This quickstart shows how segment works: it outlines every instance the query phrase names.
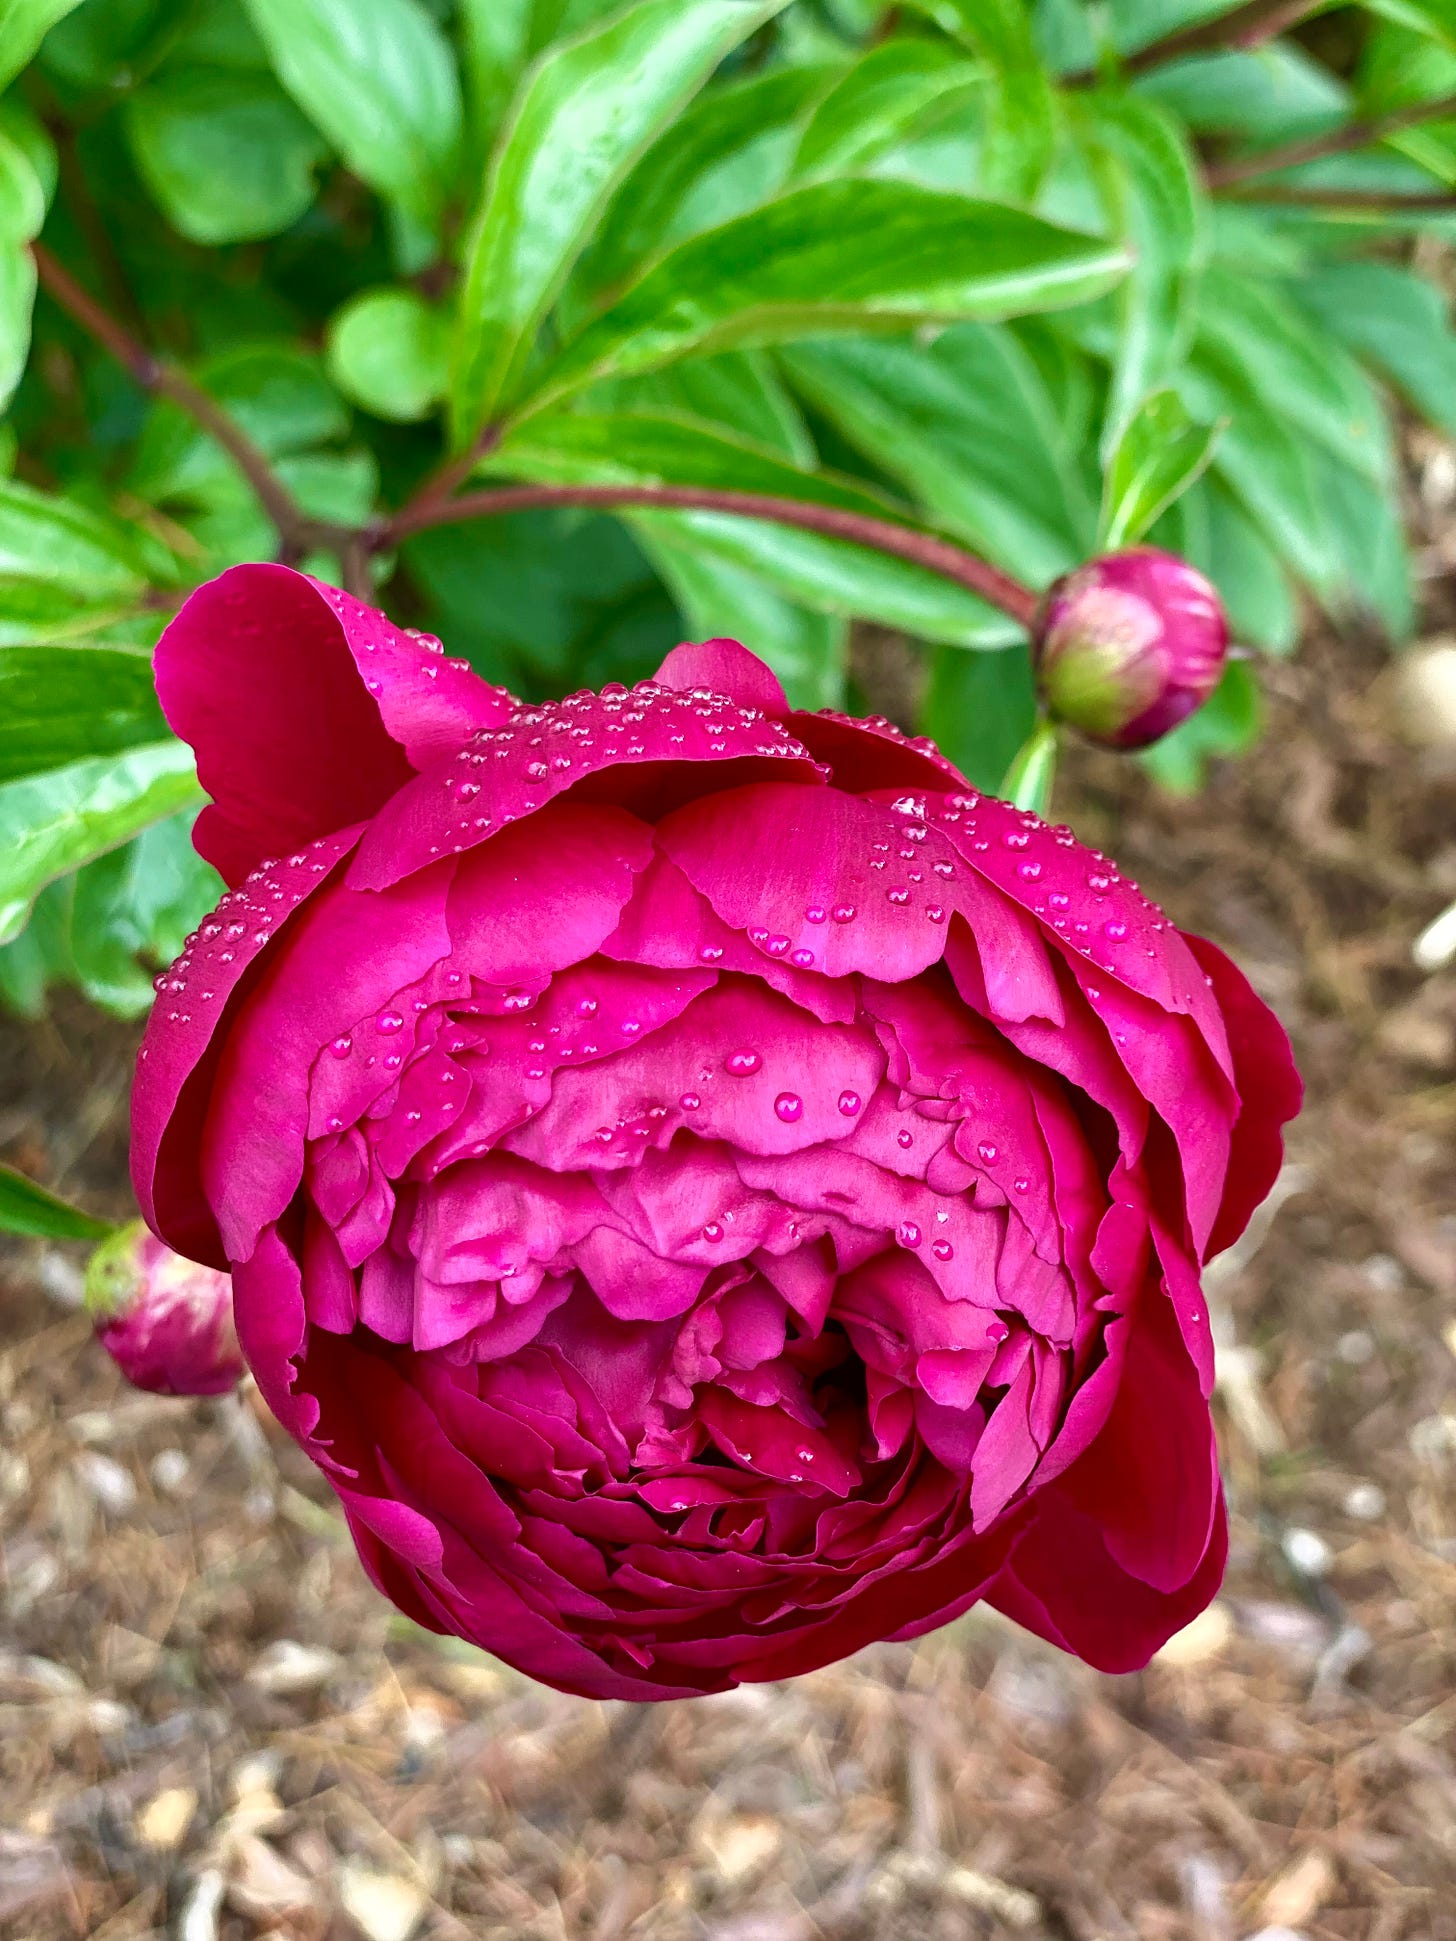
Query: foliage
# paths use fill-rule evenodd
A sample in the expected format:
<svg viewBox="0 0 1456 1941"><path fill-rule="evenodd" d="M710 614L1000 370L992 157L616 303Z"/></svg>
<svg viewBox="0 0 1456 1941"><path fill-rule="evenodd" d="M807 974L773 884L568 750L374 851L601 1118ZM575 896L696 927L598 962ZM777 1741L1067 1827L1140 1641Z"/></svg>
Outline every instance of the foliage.
<svg viewBox="0 0 1456 1941"><path fill-rule="evenodd" d="M1410 574L1397 508L1391 419L1398 404L1456 430L1456 343L1442 296L1416 269L1422 235L1448 236L1456 209L1456 26L1435 0L1382 0L1340 9L1211 0L615 0L0 0L0 733L0 995L33 1010L56 979L131 1013L218 887L184 840L199 791L150 694L146 656L186 590L237 560L284 557L381 603L529 696L642 675L681 634L741 633L807 706L845 702L849 624L864 620L911 635L927 665L923 726L982 783L998 784L1036 718L1022 630L1034 594L1094 550L1151 536L1212 574L1248 649L1288 652L1302 599L1375 617L1397 641L1411 626ZM1243 661L1204 712L1148 758L1166 786L1196 789L1208 756L1239 751L1259 730L1257 673ZM949 540L1022 586L1010 613L924 550L922 535ZM503 515L478 495L517 484L550 501ZM790 505L776 517L732 510L742 493Z"/></svg>

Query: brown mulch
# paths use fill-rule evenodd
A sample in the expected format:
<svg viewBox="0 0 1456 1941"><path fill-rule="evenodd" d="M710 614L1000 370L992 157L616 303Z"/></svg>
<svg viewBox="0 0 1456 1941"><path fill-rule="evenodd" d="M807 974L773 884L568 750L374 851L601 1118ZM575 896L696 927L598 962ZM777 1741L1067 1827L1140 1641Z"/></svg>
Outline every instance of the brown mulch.
<svg viewBox="0 0 1456 1941"><path fill-rule="evenodd" d="M946 1941L1013 1934L1057 1941L1456 1940L1456 1081L1456 972L1418 973L1411 939L1456 892L1456 753L1409 748L1394 731L1386 657L1373 641L1324 637L1270 676L1271 728L1263 747L1188 805L1161 799L1125 764L1084 755L1064 785L1061 807L1178 916L1229 946L1293 1030L1310 1092L1274 1217L1211 1286L1221 1347L1223 1444L1235 1515L1234 1558L1221 1600L1140 1677L1102 1679L983 1613L911 1647L880 1647L797 1683L652 1709L559 1698L472 1652L443 1649L394 1618L365 1583L318 1479L247 1402L168 1402L126 1394L73 1309L77 1263L64 1249L10 1251L0 1332L0 1935L57 1936L495 1941ZM99 1206L123 1211L128 1034L64 1002L44 1028L0 1027L5 1156Z"/></svg>

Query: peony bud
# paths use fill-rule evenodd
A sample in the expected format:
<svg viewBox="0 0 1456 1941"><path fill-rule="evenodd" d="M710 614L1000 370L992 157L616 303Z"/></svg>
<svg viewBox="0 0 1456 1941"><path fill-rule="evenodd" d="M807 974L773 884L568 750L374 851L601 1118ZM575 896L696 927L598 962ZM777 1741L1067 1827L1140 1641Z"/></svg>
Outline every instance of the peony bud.
<svg viewBox="0 0 1456 1941"><path fill-rule="evenodd" d="M132 1384L144 1390L173 1395L214 1395L234 1389L244 1370L234 1325L230 1276L175 1254L138 1220L120 1229L95 1250L86 1274L86 1303L94 1321L98 1338Z"/></svg>
<svg viewBox="0 0 1456 1941"><path fill-rule="evenodd" d="M1096 559L1058 580L1048 591L1036 626L1034 650L1040 689L1051 714L1101 744L1124 749L1144 748L1172 730L1208 698L1220 679L1228 647L1228 625L1218 594L1206 578L1181 559L1153 548L1138 548Z"/></svg>

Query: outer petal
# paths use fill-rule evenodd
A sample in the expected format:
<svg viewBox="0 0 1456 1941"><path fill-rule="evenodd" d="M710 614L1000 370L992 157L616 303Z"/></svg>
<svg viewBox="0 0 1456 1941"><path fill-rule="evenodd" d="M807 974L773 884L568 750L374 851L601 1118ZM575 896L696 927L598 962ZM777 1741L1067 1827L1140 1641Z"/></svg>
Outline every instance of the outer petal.
<svg viewBox="0 0 1456 1941"><path fill-rule="evenodd" d="M132 1105L131 1171L138 1202L149 1224L178 1251L217 1267L228 1265L211 1210L201 1192L197 1159L214 1073L236 1011L237 994L256 981L247 974L293 912L328 881L330 872L357 840L357 828L319 839L228 892L162 981L138 1058Z"/></svg>
<svg viewBox="0 0 1456 1941"><path fill-rule="evenodd" d="M1188 945L1209 979L1226 1022L1241 1110L1233 1128L1228 1177L1223 1200L1206 1252L1210 1257L1235 1241L1274 1183L1284 1155L1280 1128L1298 1114L1304 1092L1287 1035L1271 1010L1254 994L1245 977L1214 944L1190 935Z"/></svg>
<svg viewBox="0 0 1456 1941"><path fill-rule="evenodd" d="M734 639L716 639L698 644L682 644L667 655L655 678L659 685L678 691L704 689L729 698L740 706L754 708L772 720L785 721L791 711L779 679L765 663Z"/></svg>
<svg viewBox="0 0 1456 1941"><path fill-rule="evenodd" d="M197 822L197 847L232 882L238 882L265 858L372 815L416 770L463 743L477 728L505 718L514 704L509 696L478 679L463 662L444 660L438 645L404 635L375 610L284 566L252 565L236 567L194 593L161 638L154 661L159 697L170 724L197 751L200 780L214 801Z"/></svg>
<svg viewBox="0 0 1456 1941"><path fill-rule="evenodd" d="M380 888L446 854L466 851L569 791L577 800L611 801L651 821L708 788L721 789L768 774L785 774L811 786L825 780L798 743L777 723L714 695L706 699L646 683L629 693L581 694L519 711L502 727L481 732L451 761L438 764L398 793L378 816L362 843L349 878L357 887Z"/></svg>

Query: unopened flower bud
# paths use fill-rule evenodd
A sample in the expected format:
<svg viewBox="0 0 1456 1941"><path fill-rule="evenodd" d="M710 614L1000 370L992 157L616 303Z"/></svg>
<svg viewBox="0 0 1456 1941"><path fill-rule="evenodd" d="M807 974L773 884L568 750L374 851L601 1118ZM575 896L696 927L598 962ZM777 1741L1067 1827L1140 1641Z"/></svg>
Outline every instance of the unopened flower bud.
<svg viewBox="0 0 1456 1941"><path fill-rule="evenodd" d="M230 1276L176 1254L137 1220L105 1240L92 1256L86 1275L86 1302L100 1341L133 1385L153 1392L177 1395L215 1395L231 1390L239 1382L244 1366L234 1327Z"/></svg>
<svg viewBox="0 0 1456 1941"><path fill-rule="evenodd" d="M1228 650L1228 625L1219 597L1209 581L1185 561L1154 548L1137 548L1091 561L1054 583L1044 601L1035 632L1034 649L1039 687L1051 714L1098 743L1123 749L1142 748L1161 738L1200 706L1218 685Z"/></svg>

